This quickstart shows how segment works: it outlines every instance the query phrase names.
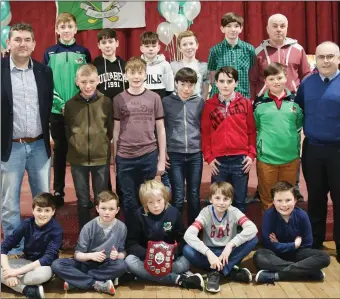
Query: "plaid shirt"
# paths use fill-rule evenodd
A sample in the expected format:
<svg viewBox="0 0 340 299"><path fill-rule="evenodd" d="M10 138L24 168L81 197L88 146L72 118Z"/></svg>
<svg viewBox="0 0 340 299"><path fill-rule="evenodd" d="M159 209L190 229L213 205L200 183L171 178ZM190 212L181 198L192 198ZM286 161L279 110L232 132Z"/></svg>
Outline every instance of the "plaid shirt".
<svg viewBox="0 0 340 299"><path fill-rule="evenodd" d="M224 66L231 66L238 71L238 76L239 82L236 91L240 92L245 98L250 98L250 86L248 74L250 69L253 65L255 60L255 48L251 45L239 39L236 45L233 48L225 39L220 43L211 48L208 61L208 71L216 71L220 68ZM216 93L218 93L218 90L214 82L210 94L210 98Z"/></svg>

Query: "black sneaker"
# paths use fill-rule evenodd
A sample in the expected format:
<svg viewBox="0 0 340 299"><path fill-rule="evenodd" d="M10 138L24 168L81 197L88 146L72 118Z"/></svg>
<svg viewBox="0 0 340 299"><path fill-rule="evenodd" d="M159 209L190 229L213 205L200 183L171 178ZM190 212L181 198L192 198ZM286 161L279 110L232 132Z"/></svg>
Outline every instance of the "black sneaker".
<svg viewBox="0 0 340 299"><path fill-rule="evenodd" d="M236 266L234 266L229 275L230 278L234 281L249 283L252 281L252 276L250 271L246 268L240 268Z"/></svg>
<svg viewBox="0 0 340 299"><path fill-rule="evenodd" d="M23 294L29 299L36 299L45 298L44 291L43 287L40 285L36 285L38 286L25 286L23 290Z"/></svg>
<svg viewBox="0 0 340 299"><path fill-rule="evenodd" d="M196 289L203 290L204 286L204 281L202 276L198 273L195 274L191 276L180 275L179 282L178 280L178 285L183 288L190 289Z"/></svg>
<svg viewBox="0 0 340 299"><path fill-rule="evenodd" d="M323 271L319 270L318 272L311 274L308 275L308 278L312 280L319 281L321 281L325 279L326 275Z"/></svg>
<svg viewBox="0 0 340 299"><path fill-rule="evenodd" d="M216 293L220 291L220 283L219 285L220 278L220 274L218 271L214 271L210 273L209 273L207 278L206 289L209 292Z"/></svg>
<svg viewBox="0 0 340 299"><path fill-rule="evenodd" d="M127 272L122 275L123 276L118 277L113 280L113 283L115 287L122 284L127 283L131 281L137 280L137 278L134 274Z"/></svg>
<svg viewBox="0 0 340 299"><path fill-rule="evenodd" d="M265 270L260 270L257 274L255 278L255 282L260 283L274 284L275 286L275 274L276 273Z"/></svg>
<svg viewBox="0 0 340 299"><path fill-rule="evenodd" d="M64 206L64 195L59 192L55 192L53 198L54 202L56 206L56 208L60 208L60 207Z"/></svg>

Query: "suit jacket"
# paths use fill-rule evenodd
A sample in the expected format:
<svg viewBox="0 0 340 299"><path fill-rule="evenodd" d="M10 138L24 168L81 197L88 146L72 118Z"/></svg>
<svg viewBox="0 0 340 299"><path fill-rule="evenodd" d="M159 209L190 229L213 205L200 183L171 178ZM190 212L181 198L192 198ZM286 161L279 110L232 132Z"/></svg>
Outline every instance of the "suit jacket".
<svg viewBox="0 0 340 299"><path fill-rule="evenodd" d="M13 100L11 79L10 70L10 57L1 58L1 161L6 162L8 161L12 150L13 130ZM53 77L52 70L48 67L43 65L33 59L33 70L37 86L41 123L46 150L48 157L51 155L49 130L49 122L53 98Z"/></svg>

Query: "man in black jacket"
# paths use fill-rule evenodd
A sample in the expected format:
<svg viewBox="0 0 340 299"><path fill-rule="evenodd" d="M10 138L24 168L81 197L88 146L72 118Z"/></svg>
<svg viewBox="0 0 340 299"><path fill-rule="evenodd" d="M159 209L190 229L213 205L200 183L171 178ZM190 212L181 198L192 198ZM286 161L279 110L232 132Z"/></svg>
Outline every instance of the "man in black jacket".
<svg viewBox="0 0 340 299"><path fill-rule="evenodd" d="M50 152L49 120L53 97L53 78L51 69L32 59L31 54L35 47L34 33L30 24L19 23L12 26L8 36L7 45L11 55L2 59L1 64L1 171L2 197L2 223L5 238L10 234L20 225L20 191L25 170L27 171L30 186L33 197L42 192L50 192ZM12 255L22 252L22 242L19 247L11 251Z"/></svg>

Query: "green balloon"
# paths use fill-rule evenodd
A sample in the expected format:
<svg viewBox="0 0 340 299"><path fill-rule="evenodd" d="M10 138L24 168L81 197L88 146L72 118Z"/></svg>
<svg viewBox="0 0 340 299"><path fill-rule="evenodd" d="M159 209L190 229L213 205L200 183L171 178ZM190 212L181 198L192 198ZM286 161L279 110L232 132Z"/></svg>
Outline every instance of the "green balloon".
<svg viewBox="0 0 340 299"><path fill-rule="evenodd" d="M8 16L10 9L10 5L8 1L1 1L1 7L0 5L1 11L1 21L2 21Z"/></svg>
<svg viewBox="0 0 340 299"><path fill-rule="evenodd" d="M9 32L11 27L10 26L6 26L2 28L1 29L1 43L2 47L6 49L7 48L6 39L8 38Z"/></svg>

